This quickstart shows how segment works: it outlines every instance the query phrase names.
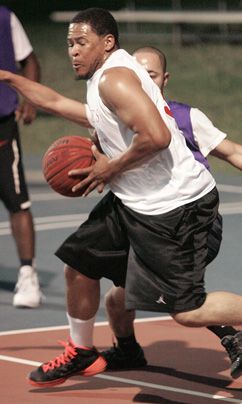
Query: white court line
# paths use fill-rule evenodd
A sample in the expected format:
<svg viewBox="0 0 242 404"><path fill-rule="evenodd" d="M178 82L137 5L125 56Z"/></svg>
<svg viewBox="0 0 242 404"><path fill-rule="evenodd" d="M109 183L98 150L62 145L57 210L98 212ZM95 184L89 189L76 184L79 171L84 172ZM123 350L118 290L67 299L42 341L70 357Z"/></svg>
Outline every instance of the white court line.
<svg viewBox="0 0 242 404"><path fill-rule="evenodd" d="M120 383L129 384L136 386L146 387L158 390L168 391L178 393L189 395L191 396L202 397L215 400L220 400L226 402L233 403L237 403L241 404L241 400L226 397L219 395L213 395L196 391L191 390L172 387L150 383L140 381L117 377L112 376L108 375L101 374L93 376L93 377L101 379L108 380ZM0 360L27 365L38 367L43 363L40 362L33 361L2 355L0 355Z"/></svg>
<svg viewBox="0 0 242 404"><path fill-rule="evenodd" d="M101 379L108 380L120 383L129 384L136 386L146 387L158 390L168 391L178 393L189 395L191 396L202 397L214 400L218 400L231 403L237 403L242 404L241 400L226 397L219 395L213 395L205 393L184 389L144 382L128 379L111 376L109 375L100 374L92 377ZM56 330L67 329L70 327L68 326L59 326L55 327L47 327L39 328L24 330L18 330L12 331L0 332L0 336L5 335L9 335L27 333L39 332ZM21 359L19 358L2 355L0 355L0 360L5 361L38 367L42 364L39 362ZM157 317L140 319L136 319L135 322L145 322L160 321L169 320L173 319L169 316L164 316L160 317ZM95 326L108 325L107 321L103 322L95 323Z"/></svg>
<svg viewBox="0 0 242 404"><path fill-rule="evenodd" d="M31 192L30 197L31 201L52 201L59 200L66 201L67 199L66 197L59 194L55 192L49 192L47 193L40 193L32 194ZM107 193L109 189L105 189L101 194L97 192L99 191L95 190L91 193L91 197L98 198L102 197L103 196Z"/></svg>
<svg viewBox="0 0 242 404"><path fill-rule="evenodd" d="M87 219L88 213L84 214L79 214L63 215L35 218L34 217L35 229L37 231L42 231L59 229L64 228L75 228L79 226L83 221ZM242 214L242 202L234 202L232 203L224 203L220 204L219 211L223 215L229 215ZM0 223L0 236L5 235L10 235L11 233L10 225L9 221L5 221Z"/></svg>
<svg viewBox="0 0 242 404"><path fill-rule="evenodd" d="M60 195L54 192L50 192L46 193L32 194L31 193L30 198L32 201L42 201L61 200L65 201L66 197ZM222 192L229 193L242 194L242 186L237 186L221 184L217 184L217 189ZM104 190L102 194L99 194L95 189L90 196L94 197L98 197L99 198L105 195L108 191L109 190Z"/></svg>
<svg viewBox="0 0 242 404"><path fill-rule="evenodd" d="M62 326L42 327L38 328L28 329L5 331L0 332L0 336L9 335L21 334L28 333L44 332L60 330L64 330L69 328L69 325L64 325ZM172 320L171 316L167 315L159 317L152 317L136 319L133 321L136 323L150 322L157 321ZM108 321L104 321L100 322L96 322L94 327L98 326L102 326L109 325Z"/></svg>
<svg viewBox="0 0 242 404"><path fill-rule="evenodd" d="M233 193L242 194L242 188L241 186L237 186L221 184L217 184L217 187L218 191L229 193Z"/></svg>

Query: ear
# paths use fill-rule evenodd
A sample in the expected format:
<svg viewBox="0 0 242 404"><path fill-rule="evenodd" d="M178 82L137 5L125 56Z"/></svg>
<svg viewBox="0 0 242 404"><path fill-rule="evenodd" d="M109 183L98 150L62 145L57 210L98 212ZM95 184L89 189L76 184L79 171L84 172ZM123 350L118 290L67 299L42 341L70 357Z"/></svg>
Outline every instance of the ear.
<svg viewBox="0 0 242 404"><path fill-rule="evenodd" d="M164 83L163 81L164 85L163 83L164 87L165 87L168 81L169 77L169 72L165 72L164 75Z"/></svg>
<svg viewBox="0 0 242 404"><path fill-rule="evenodd" d="M113 50L113 49L115 45L115 39L113 35L111 34L109 34L105 36L105 50L108 52L112 50Z"/></svg>

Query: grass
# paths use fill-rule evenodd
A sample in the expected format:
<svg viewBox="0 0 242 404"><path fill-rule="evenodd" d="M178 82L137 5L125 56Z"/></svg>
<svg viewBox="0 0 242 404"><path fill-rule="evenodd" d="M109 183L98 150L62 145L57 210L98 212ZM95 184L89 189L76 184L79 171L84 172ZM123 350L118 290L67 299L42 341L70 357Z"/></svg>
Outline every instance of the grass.
<svg viewBox="0 0 242 404"><path fill-rule="evenodd" d="M179 101L201 109L213 122L219 129L228 134L228 138L238 143L242 143L241 135L242 131L241 112L242 95L241 90L241 76L242 54L238 46L234 45L209 43L178 46L171 44L161 44L152 42L152 45L159 47L167 56L170 78L165 91L166 99ZM68 24L40 23L36 25L24 25L30 38L41 65L42 77L42 83L71 98L85 102L86 89L85 82L75 82L67 51L66 39ZM23 153L43 154L53 141L63 136L77 134L88 136L87 130L63 119L47 115L39 112L35 122L28 126L21 126ZM235 169L214 158L209 158L212 170L239 173ZM143 43L121 43L122 47L131 52Z"/></svg>

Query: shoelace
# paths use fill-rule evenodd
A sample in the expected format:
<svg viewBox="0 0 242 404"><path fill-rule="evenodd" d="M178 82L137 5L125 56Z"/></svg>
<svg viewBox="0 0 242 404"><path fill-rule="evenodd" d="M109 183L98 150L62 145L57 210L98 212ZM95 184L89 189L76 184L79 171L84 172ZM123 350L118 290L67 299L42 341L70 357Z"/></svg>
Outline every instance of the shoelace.
<svg viewBox="0 0 242 404"><path fill-rule="evenodd" d="M45 364L42 365L43 370L45 373L49 370L53 370L56 367L60 367L61 364L65 365L67 363L65 362L70 362L77 354L74 347L71 346L67 343L62 341L58 341L58 344L63 345L65 348L65 352L60 355L53 360L52 359L49 363Z"/></svg>

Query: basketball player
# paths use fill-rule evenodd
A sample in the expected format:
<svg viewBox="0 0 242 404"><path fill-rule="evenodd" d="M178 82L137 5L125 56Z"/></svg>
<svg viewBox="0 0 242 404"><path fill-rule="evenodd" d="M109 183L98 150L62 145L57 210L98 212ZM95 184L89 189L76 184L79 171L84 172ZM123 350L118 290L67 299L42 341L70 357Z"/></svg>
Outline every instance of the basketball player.
<svg viewBox="0 0 242 404"><path fill-rule="evenodd" d="M55 254L65 262L67 311L73 326L73 334L68 343L63 343L67 350L61 356L41 366L29 374L28 379L31 384L41 387L56 386L75 374L90 376L106 369L106 361L92 346L89 336L99 304L100 292L100 278L104 276L112 280L116 286L124 286L125 276L123 269L127 266L126 291L126 308L132 310L139 309L153 311L168 312L181 326L198 327L213 325L237 325L242 323L242 296L225 292L215 292L206 294L204 286L204 275L207 251L207 236L218 211L218 196L214 180L208 170L194 159L177 127L169 108L147 73L126 51L119 49L117 25L110 13L102 9L95 8L79 12L69 25L68 38L69 52L76 78L87 80L87 103L92 112L96 131L104 154L98 152L97 148L93 147L96 164L90 168L70 171L69 175L75 177L88 176L73 188L73 192L86 185L85 197L96 187L100 193L108 183L111 190L94 209L85 223L63 243ZM71 120L88 126L87 119L83 118L84 107L46 88L7 72L0 72L0 78L39 106ZM81 337L87 341L81 345L77 342L80 335L75 333L74 326L83 325L86 331Z"/></svg>
<svg viewBox="0 0 242 404"><path fill-rule="evenodd" d="M39 306L42 296L39 285L38 278L35 266L35 237L33 220L30 208L31 202L28 195L27 186L25 181L18 124L21 120L24 124L29 124L35 119L36 113L36 108L25 99L19 105L17 93L3 82L0 85L0 198L8 211L12 233L17 249L20 265L13 301L14 307L22 307L35 308ZM21 71L24 76L35 81L39 81L40 77L40 68L31 44L20 22L14 13L5 7L0 6L0 62L1 68L8 69L14 73L18 73L16 65L20 64Z"/></svg>
<svg viewBox="0 0 242 404"><path fill-rule="evenodd" d="M242 170L242 146L226 139L226 134L215 128L209 119L200 111L196 109L180 103L167 101L167 102L176 121L186 140L188 146L197 160L204 164L207 169L211 169L205 157L209 154L213 155L228 162L238 169ZM122 369L126 368L144 366L146 362L143 351L135 339L133 323L135 313L131 311L127 312L124 307L124 288L113 286L105 297L106 310L110 325L117 339L118 345L111 348L103 353L107 361L108 369ZM170 75L166 70L166 57L159 49L147 46L138 48L133 54L136 59L147 71L162 93ZM226 326L224 327L214 326L207 327L218 336L221 340L222 345L226 348L230 356L232 364L231 369L231 377L238 378L242 372L242 332L236 330L232 327ZM214 260L218 253L222 239L222 218L219 214L214 222L208 238L208 246L207 265Z"/></svg>

